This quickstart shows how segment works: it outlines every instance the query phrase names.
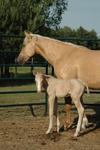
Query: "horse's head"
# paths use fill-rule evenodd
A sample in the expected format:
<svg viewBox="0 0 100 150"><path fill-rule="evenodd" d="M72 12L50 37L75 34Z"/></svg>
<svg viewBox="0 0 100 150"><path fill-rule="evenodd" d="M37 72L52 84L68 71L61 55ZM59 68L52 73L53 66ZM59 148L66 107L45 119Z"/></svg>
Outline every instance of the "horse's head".
<svg viewBox="0 0 100 150"><path fill-rule="evenodd" d="M23 64L31 57L35 54L36 47L36 43L37 37L33 36L33 34L31 33L29 33L25 31L25 37L23 42L23 46L19 55L16 60L17 63Z"/></svg>
<svg viewBox="0 0 100 150"><path fill-rule="evenodd" d="M42 90L42 86L43 78L43 74L38 72L35 74L35 80L38 93L39 92L43 91ZM34 76L34 71L33 74Z"/></svg>

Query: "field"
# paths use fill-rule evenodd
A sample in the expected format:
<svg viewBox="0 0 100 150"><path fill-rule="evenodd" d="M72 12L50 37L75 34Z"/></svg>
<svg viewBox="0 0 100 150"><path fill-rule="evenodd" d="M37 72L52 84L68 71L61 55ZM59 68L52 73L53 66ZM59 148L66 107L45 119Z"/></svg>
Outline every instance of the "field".
<svg viewBox="0 0 100 150"><path fill-rule="evenodd" d="M45 133L47 129L49 120L48 115L44 117L45 107L46 106L33 106L33 109L36 116L37 117L33 116L29 106L28 106L23 107L5 108L0 108L0 150L52 150L81 150L99 150L100 148L100 108L97 106L90 106L86 107L86 113L91 124L90 125L86 130L81 132L80 135L77 140L72 140L72 136L75 131L77 119L78 115L76 110L73 105L72 114L73 118L72 119L74 123L72 127L72 128L67 131L61 132L60 132L59 136L55 131L54 133L47 136ZM45 94L43 93L40 94L36 93L31 93L29 94L6 94L0 95L0 104L22 103L39 102L45 102L44 97L45 99ZM31 90L36 90L35 84L33 83L22 83L18 84L8 83L10 84L3 85L0 87L0 91ZM93 94L89 95L84 95L84 103L100 104L100 95L98 94ZM62 126L64 121L65 115L64 106L59 105L59 110L61 126ZM56 127L55 124L55 119L54 122L54 126L53 130L54 132ZM59 99L59 103L64 101L63 99Z"/></svg>

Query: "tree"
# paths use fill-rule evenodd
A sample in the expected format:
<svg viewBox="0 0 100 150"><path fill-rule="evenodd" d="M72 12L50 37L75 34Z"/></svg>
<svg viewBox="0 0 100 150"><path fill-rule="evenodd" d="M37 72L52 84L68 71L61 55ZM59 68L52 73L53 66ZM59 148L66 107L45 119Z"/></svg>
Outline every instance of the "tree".
<svg viewBox="0 0 100 150"><path fill-rule="evenodd" d="M66 26L62 28L60 28L58 29L53 31L52 34L53 36L61 38L62 36L62 39L66 41L66 40L77 44L86 46L90 48L91 49L100 49L100 43L99 39L97 42L98 37L96 32L94 31L96 30L91 30L89 31L82 27L82 26L75 30L76 29L71 29L70 27Z"/></svg>
<svg viewBox="0 0 100 150"><path fill-rule="evenodd" d="M62 17L62 15L66 9L68 4L68 1L66 0L29 0L0 0L0 32L4 34L16 34L21 35L24 30L28 30L34 32L43 32L43 29L48 28L55 28L60 24ZM41 29L42 27L42 31Z"/></svg>
<svg viewBox="0 0 100 150"><path fill-rule="evenodd" d="M38 33L44 35L50 35L51 29L54 29L58 27L61 21L62 17L62 15L67 8L68 2L68 0L27 0L0 0L0 32L1 34L14 35L23 35L23 31L26 30L30 31L34 33ZM8 49L12 50L16 48L17 50L20 46L20 39L10 38L6 41L1 39L0 38L1 49Z"/></svg>
<svg viewBox="0 0 100 150"><path fill-rule="evenodd" d="M62 36L66 36L70 37L72 33L72 29L70 27L66 26L62 28L60 28L57 30L56 31L56 35Z"/></svg>
<svg viewBox="0 0 100 150"><path fill-rule="evenodd" d="M76 36L80 37L81 38L97 38L97 32L96 34L95 30L93 30L89 31L84 28L81 26L76 30Z"/></svg>

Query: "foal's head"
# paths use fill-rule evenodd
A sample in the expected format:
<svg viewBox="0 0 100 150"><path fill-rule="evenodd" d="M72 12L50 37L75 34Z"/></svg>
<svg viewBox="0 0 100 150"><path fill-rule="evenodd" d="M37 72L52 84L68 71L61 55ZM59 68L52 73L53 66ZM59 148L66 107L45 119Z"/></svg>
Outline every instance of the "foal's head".
<svg viewBox="0 0 100 150"><path fill-rule="evenodd" d="M47 77L48 78L50 77L47 75L45 75L41 73L37 72L35 75L35 80L38 93L39 92L43 91L42 90L42 86L45 90L46 89L48 85L47 81ZM34 73L33 72L33 74L34 74Z"/></svg>
<svg viewBox="0 0 100 150"><path fill-rule="evenodd" d="M42 73L39 73L39 72L35 74L35 80L38 93L39 91L40 93L42 89L42 85L43 77ZM34 74L34 73L33 72L33 74Z"/></svg>

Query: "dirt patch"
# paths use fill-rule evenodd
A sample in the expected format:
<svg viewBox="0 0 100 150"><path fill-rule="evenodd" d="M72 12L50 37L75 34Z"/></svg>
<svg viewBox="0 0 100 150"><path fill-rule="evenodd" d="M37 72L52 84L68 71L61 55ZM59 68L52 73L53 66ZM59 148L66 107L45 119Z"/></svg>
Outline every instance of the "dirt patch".
<svg viewBox="0 0 100 150"><path fill-rule="evenodd" d="M72 140L72 136L75 131L75 128L69 130L58 134L55 132L53 132L53 134L46 135L45 133L47 129L48 125L48 120L49 120L48 116L44 117L44 116L33 117L29 111L30 110L23 110L25 111L21 113L18 108L15 113L14 108L11 112L11 110L2 110L0 116L0 150L2 147L2 150L52 150L79 150L99 150L100 148L100 120L99 118L100 114L100 110L99 112L98 110L99 114L96 115L94 112L90 113L88 113L88 116L90 121L93 120L93 125L95 122L97 126L91 126L87 128L87 130L81 133L77 140ZM60 119L62 123L64 116L65 115L61 115L60 113ZM76 115L75 113L74 118L76 118L77 114ZM9 111L9 116L8 114Z"/></svg>

